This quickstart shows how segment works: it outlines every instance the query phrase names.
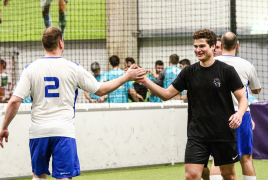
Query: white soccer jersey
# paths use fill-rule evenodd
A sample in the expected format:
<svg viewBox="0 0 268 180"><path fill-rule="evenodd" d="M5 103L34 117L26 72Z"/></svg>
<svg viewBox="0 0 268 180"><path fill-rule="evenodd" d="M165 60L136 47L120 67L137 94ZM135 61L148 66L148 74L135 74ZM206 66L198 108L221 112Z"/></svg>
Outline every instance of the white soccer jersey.
<svg viewBox="0 0 268 180"><path fill-rule="evenodd" d="M248 61L239 57L234 56L230 55L221 55L214 58L234 67L238 74L244 86L244 88L243 88L246 94L246 95L248 99L249 93L247 88L249 85L252 90L260 89L261 87L259 79L258 79L256 71L254 67L251 62ZM233 103L234 103L235 110L238 110L238 102L232 92Z"/></svg>
<svg viewBox="0 0 268 180"><path fill-rule="evenodd" d="M78 92L78 87L90 93L94 93L99 89L101 84L91 74L82 67L75 63L59 57L43 57L26 66L21 76L19 83L15 90L14 95L24 99L30 94L32 99L31 122L29 130L30 136L29 134L30 139L46 137L61 136L75 138L75 129L74 125L75 111L75 103Z"/></svg>

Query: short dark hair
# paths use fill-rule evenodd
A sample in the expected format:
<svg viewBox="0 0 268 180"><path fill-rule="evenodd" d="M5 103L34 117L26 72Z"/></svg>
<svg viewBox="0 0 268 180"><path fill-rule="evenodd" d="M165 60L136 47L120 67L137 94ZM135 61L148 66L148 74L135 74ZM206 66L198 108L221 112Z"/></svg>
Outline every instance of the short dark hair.
<svg viewBox="0 0 268 180"><path fill-rule="evenodd" d="M230 32L227 32L223 34L221 38L221 40L223 48L224 49L229 50L227 51L234 50L237 44L237 37L234 33Z"/></svg>
<svg viewBox="0 0 268 180"><path fill-rule="evenodd" d="M187 66L191 65L190 60L188 59L183 59L178 63L184 65L186 64Z"/></svg>
<svg viewBox="0 0 268 180"><path fill-rule="evenodd" d="M218 39L216 40L221 42L221 38L216 38Z"/></svg>
<svg viewBox="0 0 268 180"><path fill-rule="evenodd" d="M173 54L168 58L170 58L170 62L173 64L178 64L179 62L179 56L177 54Z"/></svg>
<svg viewBox="0 0 268 180"><path fill-rule="evenodd" d="M134 58L130 57L128 57L124 60L126 60L126 63L131 62L133 64L135 64L135 62Z"/></svg>
<svg viewBox="0 0 268 180"><path fill-rule="evenodd" d="M53 51L53 50L57 49L59 41L62 39L62 33L60 29L55 27L50 27L46 29L45 29L42 36L42 42L45 49L45 50L49 51Z"/></svg>
<svg viewBox="0 0 268 180"><path fill-rule="evenodd" d="M114 67L119 65L120 60L118 56L114 55L110 57L109 60L110 64Z"/></svg>
<svg viewBox="0 0 268 180"><path fill-rule="evenodd" d="M98 62L93 62L91 65L91 71L94 72L100 70L100 66Z"/></svg>
<svg viewBox="0 0 268 180"><path fill-rule="evenodd" d="M216 34L212 31L208 29L201 29L197 31L196 31L193 36L193 37L194 40L198 39L205 38L210 47L216 44L217 40L217 38Z"/></svg>
<svg viewBox="0 0 268 180"><path fill-rule="evenodd" d="M1 59L1 66L3 63L3 68L6 69L6 61L3 59Z"/></svg>
<svg viewBox="0 0 268 180"><path fill-rule="evenodd" d="M155 66L160 65L160 66L164 65L163 61L162 60L158 60L155 62Z"/></svg>

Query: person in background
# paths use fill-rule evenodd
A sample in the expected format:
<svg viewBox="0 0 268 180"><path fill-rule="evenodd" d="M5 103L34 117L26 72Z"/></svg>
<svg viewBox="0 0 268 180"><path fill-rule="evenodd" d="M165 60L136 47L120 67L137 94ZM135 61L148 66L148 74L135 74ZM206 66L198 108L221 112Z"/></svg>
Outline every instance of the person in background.
<svg viewBox="0 0 268 180"><path fill-rule="evenodd" d="M130 94L133 99L137 102L139 102L139 98L143 98L142 97L138 95L134 88L132 81L128 81L122 85L117 89L109 94L108 95L107 102L110 103L127 103L128 101L128 93ZM109 61L113 69L106 73L104 77L104 82L110 81L119 77L123 76L125 73L125 71L120 69L119 67L120 61L119 57L115 55L114 55L109 58Z"/></svg>
<svg viewBox="0 0 268 180"><path fill-rule="evenodd" d="M65 33L66 21L66 2L67 4L68 0L58 0L58 2L59 18L58 25L61 30L63 37ZM42 14L43 19L44 27L47 28L52 26L52 21L49 11L50 13L50 6L52 2L52 0L41 0Z"/></svg>
<svg viewBox="0 0 268 180"><path fill-rule="evenodd" d="M159 60L158 59L155 63L155 71L151 70L149 71L151 74L147 76L151 81L155 82L156 78L158 78L158 77L160 73L164 68L164 64L163 61ZM163 101L158 97L153 94L148 90L149 95L146 96L149 96L149 102L152 102L159 103Z"/></svg>
<svg viewBox="0 0 268 180"><path fill-rule="evenodd" d="M181 60L179 63L179 67L180 65L181 69L183 69L187 66L191 65L190 60L186 59ZM188 101L187 96L187 90L185 90L182 92L182 96L183 102L187 103L186 102Z"/></svg>
<svg viewBox="0 0 268 180"><path fill-rule="evenodd" d="M179 62L179 56L176 54L172 54L169 58L169 67L166 68L161 71L158 77L155 81L156 84L164 88L165 89L167 89L171 84L177 77L181 71L182 70L179 66L178 64ZM182 101L182 96L181 91L180 93L171 99L173 101Z"/></svg>
<svg viewBox="0 0 268 180"><path fill-rule="evenodd" d="M218 56L217 59L225 63L234 67L238 74L243 84L243 89L248 99L249 92L247 87L249 86L253 94L259 94L261 90L261 85L259 80L255 69L252 63L246 60L239 57L235 56L239 46L238 42L237 37L233 32L227 32L221 36L221 43L222 55ZM252 157L253 149L253 131L254 123L251 118L248 107L247 110L243 117L241 125L236 129L237 145L238 152L242 169L243 176L243 180L256 180L256 174L254 169ZM214 163L212 163L210 174L211 174L210 179L213 180L220 180L222 179L219 168L214 166ZM238 103L233 94L232 94L234 106L236 111L238 110Z"/></svg>
<svg viewBox="0 0 268 180"><path fill-rule="evenodd" d="M11 98L12 92L12 77L6 73L6 68L7 64L5 60L3 59L0 60L1 65L0 82L1 80L0 97L0 101L1 103L5 103L9 101L8 100Z"/></svg>
<svg viewBox="0 0 268 180"><path fill-rule="evenodd" d="M105 72L101 71L100 66L98 62L93 62L91 65L91 70L93 75L96 79L99 82L103 82L103 79L105 75ZM90 94L89 92L84 91L84 94L87 99L92 103L100 103L107 102L107 99L108 95L105 95L101 97L94 94Z"/></svg>
<svg viewBox="0 0 268 180"><path fill-rule="evenodd" d="M137 94L138 98L138 101L136 101L137 99L134 99L130 93L128 93L128 101L131 102L143 102L147 100L146 97L147 97L147 93L148 89L141 83L138 83L134 81L132 81L133 86ZM134 58L130 57L127 57L125 60L125 69L129 68L131 65L135 64L135 62Z"/></svg>
<svg viewBox="0 0 268 180"><path fill-rule="evenodd" d="M215 49L213 55L215 57L222 55L221 42L221 38L217 38L217 41Z"/></svg>

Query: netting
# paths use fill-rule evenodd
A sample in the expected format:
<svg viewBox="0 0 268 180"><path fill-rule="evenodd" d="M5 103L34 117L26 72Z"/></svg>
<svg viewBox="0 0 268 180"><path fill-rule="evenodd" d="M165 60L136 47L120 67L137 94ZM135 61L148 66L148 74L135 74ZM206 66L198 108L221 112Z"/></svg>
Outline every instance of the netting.
<svg viewBox="0 0 268 180"><path fill-rule="evenodd" d="M237 55L252 62L256 69L262 85L262 90L260 94L254 96L260 101L268 100L267 65L268 52L267 48L268 30L268 1L262 0L249 1L245 0L205 0L201 1L191 0L170 0L166 1L152 0L106 0L69 0L66 6L66 17L61 16L58 5L62 0L53 0L50 5L49 12L52 22L52 26L58 27L59 21L61 26L66 24L64 37L65 43L64 58L78 63L90 72L92 62L98 62L102 71L106 72L112 69L107 58L116 54L120 59L120 68L125 69L124 60L128 57L133 57L137 64L145 68L154 70L156 60L163 60L165 68L169 66L169 55L178 54L180 59L189 59L192 63L197 62L193 49L193 43L192 36L195 31L202 28L207 28L213 30L219 38L226 31L237 33L240 47ZM11 0L5 7L2 1L0 5L1 11L0 37L1 59L6 62L5 72L1 74L2 82L1 94L5 93L6 99L16 85L24 67L44 55L44 51L41 42L41 38L44 26L41 2L51 2L44 0ZM77 103L87 103L84 92L80 89ZM2 78L8 76L8 80Z"/></svg>

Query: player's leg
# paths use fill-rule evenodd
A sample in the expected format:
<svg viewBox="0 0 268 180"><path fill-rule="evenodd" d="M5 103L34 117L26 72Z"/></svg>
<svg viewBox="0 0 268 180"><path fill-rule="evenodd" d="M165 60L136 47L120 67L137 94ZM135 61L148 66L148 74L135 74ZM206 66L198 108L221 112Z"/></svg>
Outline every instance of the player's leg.
<svg viewBox="0 0 268 180"><path fill-rule="evenodd" d="M75 139L67 137L52 137L51 145L52 151L52 160L53 158L52 165L52 177L56 178L57 179L62 179L64 180L71 179L76 176L80 175L80 167L77 152L76 142Z"/></svg>
<svg viewBox="0 0 268 180"><path fill-rule="evenodd" d="M59 20L58 24L60 29L61 29L63 36L65 32L66 22L66 18L67 20L66 15L66 0L58 0L59 14Z"/></svg>
<svg viewBox="0 0 268 180"><path fill-rule="evenodd" d="M220 166L221 174L224 179L225 180L238 180L237 176L236 175L235 168L235 164L228 164L226 165L222 165Z"/></svg>
<svg viewBox="0 0 268 180"><path fill-rule="evenodd" d="M200 180L201 178L203 169L205 164L207 164L211 150L210 151L209 147L207 143L200 140L194 139L188 139L187 141L185 153L185 170L186 180Z"/></svg>
<svg viewBox="0 0 268 180"><path fill-rule="evenodd" d="M212 163L210 171L210 180L222 180L223 179L221 175L221 172L219 166L215 166L214 162L214 158L212 158Z"/></svg>
<svg viewBox="0 0 268 180"><path fill-rule="evenodd" d="M236 177L234 162L235 164L238 160L239 162L239 156L237 150L237 143L235 142L213 142L215 143L211 143L211 147L213 156L214 158L214 162L215 166L220 166L221 175L224 179L225 180L237 180L237 175Z"/></svg>
<svg viewBox="0 0 268 180"><path fill-rule="evenodd" d="M200 180L201 178L202 173L204 166L204 164L187 164L189 163L185 164L185 174L186 178L184 179L189 180Z"/></svg>
<svg viewBox="0 0 268 180"><path fill-rule="evenodd" d="M245 180L255 180L256 178L256 176L254 168L252 159L253 143L253 135L252 126L251 117L249 112L246 112L243 117L241 125L236 130L237 140L237 144L238 150L240 157L240 163L242 168L243 178Z"/></svg>
<svg viewBox="0 0 268 180"><path fill-rule="evenodd" d="M35 139L30 139L30 148L31 160L33 176L33 180L38 180L46 179L46 176L51 174L50 173L49 170L48 170L51 153L49 145L49 138L39 138Z"/></svg>
<svg viewBox="0 0 268 180"><path fill-rule="evenodd" d="M49 13L50 5L52 1L53 0L41 0L42 13L43 19L44 27L47 28L52 26L52 21L51 17Z"/></svg>
<svg viewBox="0 0 268 180"><path fill-rule="evenodd" d="M210 171L208 167L207 168L207 164L206 164L203 169L202 174L202 176L201 176L203 180L210 180L209 175L210 175Z"/></svg>

